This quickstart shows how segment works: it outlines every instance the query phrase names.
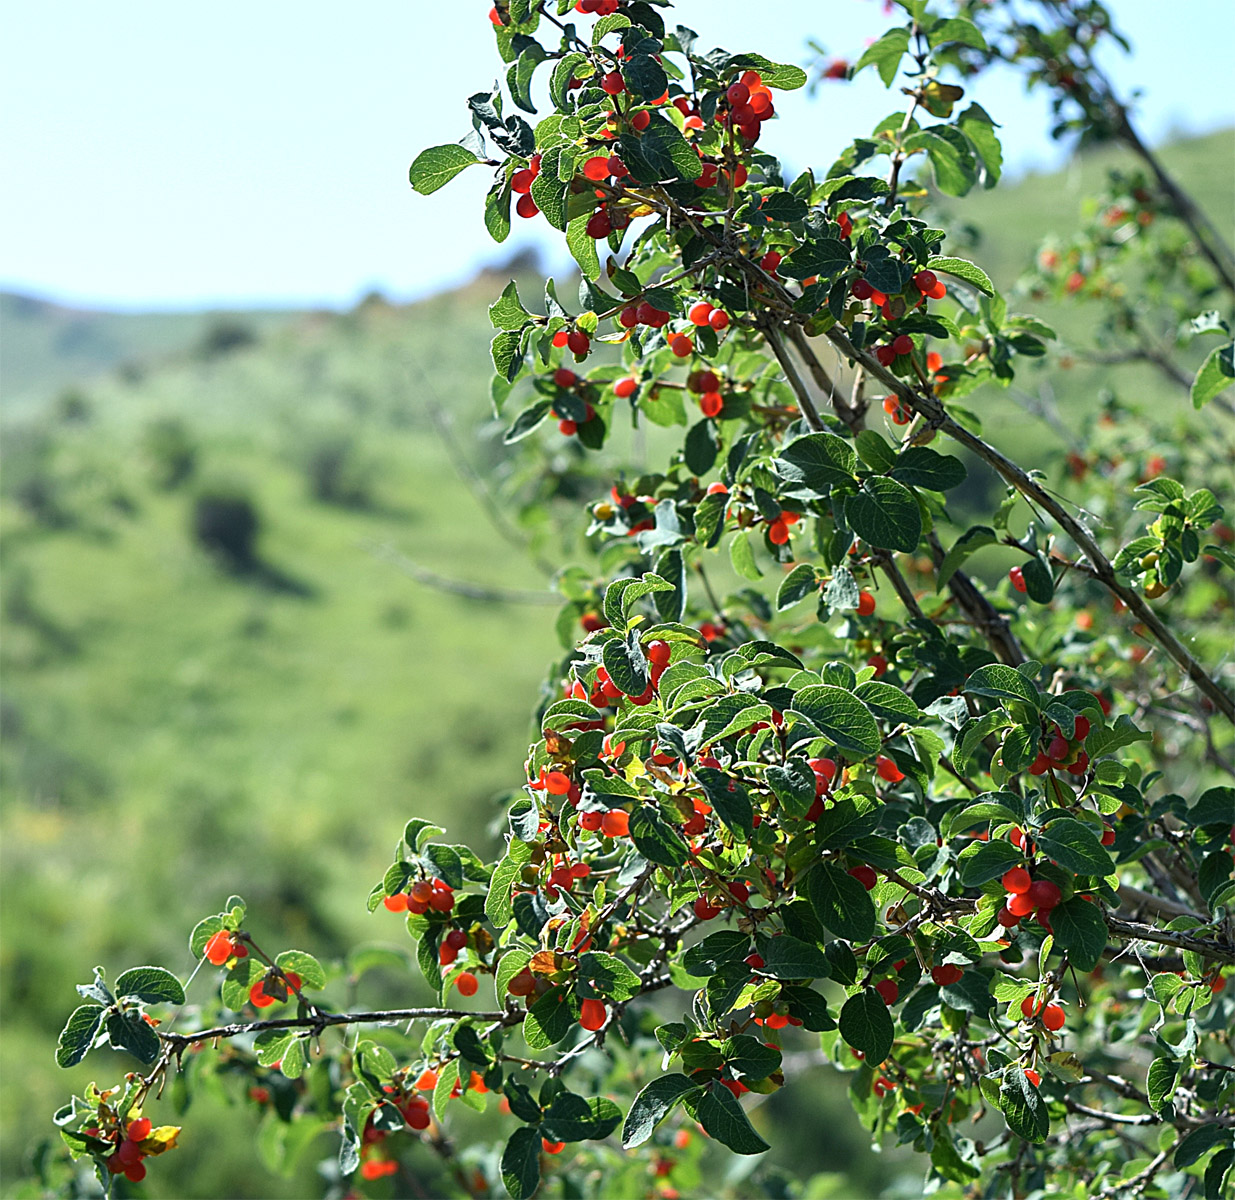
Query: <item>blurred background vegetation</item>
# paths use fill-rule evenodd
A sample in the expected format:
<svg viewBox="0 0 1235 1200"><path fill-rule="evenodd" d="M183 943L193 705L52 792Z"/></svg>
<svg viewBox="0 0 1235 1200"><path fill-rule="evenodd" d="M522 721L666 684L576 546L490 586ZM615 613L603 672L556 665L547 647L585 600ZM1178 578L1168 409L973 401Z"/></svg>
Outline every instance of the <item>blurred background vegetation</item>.
<svg viewBox="0 0 1235 1200"><path fill-rule="evenodd" d="M531 711L557 642L552 606L473 598L409 579L400 561L485 588L538 592L550 583L517 542L530 537L544 560L561 562L577 544L556 522L550 494L516 531L514 512L495 525L451 461L457 444L500 495L518 467L489 412L488 306L511 273L528 275L535 264L519 260L458 290L406 307L371 296L350 312L118 313L72 311L26 296L0 296L3 379L1 785L0 997L6 1029L0 1053L0 1176L4 1196L39 1195L28 1176L53 1110L99 1068L55 1069L54 1040L90 967L159 962L189 974L188 929L235 891L248 900L254 936L338 959L359 943L400 945L398 918L364 903L409 815L428 816L480 850L506 791L519 785ZM298 1197L321 1193L315 1164L333 1148L326 1139L281 1174L282 1149L262 1134L244 1090L223 1084L195 1097L182 1148L158 1164L160 1195ZM872 1154L836 1076L816 1071L767 1102L754 1116L784 1170L818 1173L811 1195L918 1194L918 1178L897 1181L905 1160ZM1013 286L1048 231L1075 228L1083 196L1097 192L1118 154L1105 152L966 200L955 253L967 241L1001 289ZM1054 411L1071 428L1098 409L1106 388L1197 430L1185 392L1141 371L1081 365L1052 375ZM1031 375L1012 393L988 388L967 399L993 440L1033 466L1064 436L1033 412L1043 397ZM1233 226L1229 132L1171 144L1162 156L1222 229ZM413 1003L423 998L412 975L376 976L376 1002ZM568 454L552 431L543 437L542 466ZM1027 306L1060 326L1077 318L1037 304Z"/></svg>

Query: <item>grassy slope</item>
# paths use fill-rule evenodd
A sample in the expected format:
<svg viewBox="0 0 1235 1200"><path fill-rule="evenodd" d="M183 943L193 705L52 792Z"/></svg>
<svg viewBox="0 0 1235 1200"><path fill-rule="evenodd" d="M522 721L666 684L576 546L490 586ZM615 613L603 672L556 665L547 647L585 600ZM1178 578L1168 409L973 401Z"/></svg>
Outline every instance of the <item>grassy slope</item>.
<svg viewBox="0 0 1235 1200"><path fill-rule="evenodd" d="M0 1168L7 1185L68 1085L93 1077L101 1066L61 1074L48 1066L55 1033L88 964L156 960L188 968L182 931L234 890L249 898L258 929L329 956L359 938L397 937L394 919L363 914L363 890L382 870L403 821L413 811L440 818L469 842L493 814L492 793L517 781L530 699L553 647L550 610L487 606L419 588L373 557L366 544L392 543L417 562L460 577L531 588L544 583L481 517L422 417L425 391L442 397L463 430L483 411L489 330L482 306L501 285L487 281L403 311L374 306L344 318L272 319L259 346L205 362L187 353L207 327L186 317L108 317L108 355L66 358L53 311L24 325L3 321L10 461L55 391L101 367L153 355L164 361L142 375L96 380L90 389L93 423L55 428L53 469L76 477L77 528L42 530L4 502L6 600L2 847L5 1040L0 1059ZM308 590L308 596L270 590L219 573L186 538L188 495L152 488L139 446L150 418L183 416L203 446L202 476L238 480L252 492L265 516L262 558ZM1076 189L1064 177L1033 178L975 199L964 216L993 231L977 252L1003 287L1011 283L1046 230L1069 227L1104 163L1086 160ZM184 1195L304 1195L317 1190L310 1171L289 1182L252 1171L248 1149L224 1150L227 1132L248 1129L249 1115L197 1102L185 1146L158 1169ZM376 483L373 509L345 509L308 501L300 465L306 446L325 434L351 436ZM1231 202L1205 168L1230 138L1191 142L1166 152L1222 225ZM1041 429L995 391L973 399L999 442L1045 444ZM1074 372L1064 403L1091 404L1095 387L1089 374ZM868 1161L851 1141L842 1158Z"/></svg>

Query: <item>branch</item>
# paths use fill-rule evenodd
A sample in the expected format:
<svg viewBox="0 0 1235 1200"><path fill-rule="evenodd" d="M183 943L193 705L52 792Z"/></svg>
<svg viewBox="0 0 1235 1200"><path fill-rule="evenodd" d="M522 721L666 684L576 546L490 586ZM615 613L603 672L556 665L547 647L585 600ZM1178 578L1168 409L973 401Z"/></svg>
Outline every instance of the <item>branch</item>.
<svg viewBox="0 0 1235 1200"><path fill-rule="evenodd" d="M552 592L494 587L451 579L413 562L387 544L370 544L368 548L377 557L389 563L416 581L438 590L476 600L493 603L514 604L557 605L561 603L560 597Z"/></svg>
<svg viewBox="0 0 1235 1200"><path fill-rule="evenodd" d="M521 1023L525 1015L522 1011L509 1010L493 1012L431 1008L416 1008L354 1013L338 1013L320 1012L312 1016L270 1019L217 1026L187 1034L157 1033L160 1040L174 1053L191 1045L220 1038L231 1038L274 1029L307 1029L317 1036L328 1027L361 1024L392 1024L421 1019L457 1019L467 1017L493 1021L502 1027Z"/></svg>
<svg viewBox="0 0 1235 1200"><path fill-rule="evenodd" d="M1068 512L1059 501L1000 451L955 421L933 394L928 396L909 387L864 351L857 350L839 326L832 326L825 335L850 358L861 363L871 375L895 393L903 402L926 419L930 427L940 430L970 450L999 473L1010 485L1052 517L1080 548L1093 566L1096 578L1110 591L1124 602L1138 620L1146 626L1184 673L1229 721L1235 724L1235 699L1211 677L1160 619L1139 593L1119 583L1111 564L1086 528Z"/></svg>

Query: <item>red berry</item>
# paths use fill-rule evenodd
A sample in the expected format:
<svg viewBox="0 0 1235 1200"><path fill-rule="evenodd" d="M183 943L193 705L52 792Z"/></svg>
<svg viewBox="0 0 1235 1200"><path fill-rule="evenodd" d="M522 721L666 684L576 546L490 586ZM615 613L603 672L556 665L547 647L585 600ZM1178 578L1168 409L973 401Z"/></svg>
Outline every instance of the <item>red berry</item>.
<svg viewBox="0 0 1235 1200"><path fill-rule="evenodd" d="M601 81L601 87L608 95L616 95L625 91L625 84L621 74L617 71L613 71L602 76Z"/></svg>
<svg viewBox="0 0 1235 1200"><path fill-rule="evenodd" d="M1027 916L1033 911L1035 906L1034 902L1027 893L1013 893L1006 898L1005 905L1009 912L1019 918Z"/></svg>
<svg viewBox="0 0 1235 1200"><path fill-rule="evenodd" d="M1001 882L1007 892L1018 894L1026 893L1030 891L1032 880L1028 871L1022 867L1017 867L1011 869L1003 875Z"/></svg>
<svg viewBox="0 0 1235 1200"><path fill-rule="evenodd" d="M872 593L863 589L859 594L857 610L858 615L865 617L874 613L876 606L876 600Z"/></svg>
<svg viewBox="0 0 1235 1200"><path fill-rule="evenodd" d="M595 240L601 240L608 237L612 230L612 223L608 212L603 207L593 214L586 223L585 228L587 235Z"/></svg>
<svg viewBox="0 0 1235 1200"><path fill-rule="evenodd" d="M1029 1082L1036 1088L1040 1086L1041 1078L1038 1072L1030 1068L1025 1070L1024 1073Z"/></svg>
<svg viewBox="0 0 1235 1200"><path fill-rule="evenodd" d="M938 277L930 270L923 270L914 275L913 281L918 290L924 294L928 294L933 291L938 281Z"/></svg>
<svg viewBox="0 0 1235 1200"><path fill-rule="evenodd" d="M535 217L540 211L538 206L530 194L525 194L520 196L516 204L516 212L520 217L527 218Z"/></svg>
<svg viewBox="0 0 1235 1200"><path fill-rule="evenodd" d="M1060 1006L1053 1004L1047 1004L1043 1010L1042 1015L1042 1022L1048 1030L1057 1031L1065 1024L1065 1015L1063 1010Z"/></svg>
<svg viewBox="0 0 1235 1200"><path fill-rule="evenodd" d="M897 356L903 356L912 353L913 349L913 341L911 337L905 333L895 338L892 344L892 349Z"/></svg>
<svg viewBox="0 0 1235 1200"><path fill-rule="evenodd" d="M934 967L931 973L933 981L940 986L949 986L958 982L963 976L964 972L960 967L954 964L945 964Z"/></svg>
<svg viewBox="0 0 1235 1200"><path fill-rule="evenodd" d="M409 897L402 893L396 893L383 899L384 906L390 911L407 911Z"/></svg>
<svg viewBox="0 0 1235 1200"><path fill-rule="evenodd" d="M608 166L608 156L595 156L586 160L583 165L582 172L587 179L594 181L602 181L608 178L610 172Z"/></svg>
<svg viewBox="0 0 1235 1200"><path fill-rule="evenodd" d="M1030 774L1035 776L1039 776L1045 773L1049 767L1050 761L1045 754L1039 752L1034 761L1028 769Z"/></svg>
<svg viewBox="0 0 1235 1200"><path fill-rule="evenodd" d="M454 892L447 886L443 885L439 889L436 885L428 903L435 911L448 912L454 908Z"/></svg>
<svg viewBox="0 0 1235 1200"><path fill-rule="evenodd" d="M875 355L878 362L885 367L891 365L897 356L895 351L891 345L878 346L875 351Z"/></svg>
<svg viewBox="0 0 1235 1200"><path fill-rule="evenodd" d="M673 354L678 357L688 357L693 351L694 347L690 337L681 333L671 336L668 343Z"/></svg>
<svg viewBox="0 0 1235 1200"><path fill-rule="evenodd" d="M467 935L462 929L452 929L446 934L445 942L453 948L457 950L463 949L467 944Z"/></svg>
<svg viewBox="0 0 1235 1200"><path fill-rule="evenodd" d="M638 306L629 306L622 309L618 318L619 323L625 328L632 328L640 323L638 311Z"/></svg>
<svg viewBox="0 0 1235 1200"><path fill-rule="evenodd" d="M599 830L601 826L603 818L603 814L597 810L593 810L582 813L579 819L581 828L591 832L595 832Z"/></svg>
<svg viewBox="0 0 1235 1200"><path fill-rule="evenodd" d="M410 889L410 895L412 899L418 902L427 904L433 894L433 888L431 883L427 880L417 880Z"/></svg>
<svg viewBox="0 0 1235 1200"><path fill-rule="evenodd" d="M581 1002L579 1022L584 1029L591 1031L599 1030L603 1025L607 1017L607 1010L602 1001L595 999L586 999Z"/></svg>
<svg viewBox="0 0 1235 1200"><path fill-rule="evenodd" d="M1032 1019L1041 1011L1043 1006L1041 1002L1035 1002L1035 994L1030 994L1023 999L1021 1006L1022 1015L1026 1019Z"/></svg>
<svg viewBox="0 0 1235 1200"><path fill-rule="evenodd" d="M743 83L739 80L729 86L726 92L726 97L732 105L738 105L746 103L750 97L750 89Z"/></svg>
<svg viewBox="0 0 1235 1200"><path fill-rule="evenodd" d="M870 299L875 290L871 284L865 279L859 279L854 281L850 288L850 292L852 296L862 301Z"/></svg>
<svg viewBox="0 0 1235 1200"><path fill-rule="evenodd" d="M890 783L898 783L904 780L905 776L899 769L893 760L885 756L879 755L876 760L876 771L880 778Z"/></svg>
<svg viewBox="0 0 1235 1200"><path fill-rule="evenodd" d="M1005 929L1014 929L1019 923L1020 917L1010 911L1006 905L999 910L997 917L998 923Z"/></svg>
<svg viewBox="0 0 1235 1200"><path fill-rule="evenodd" d="M542 1148L545 1153L552 1155L560 1154L565 1149L565 1142L559 1141L551 1141L542 1137Z"/></svg>
<svg viewBox="0 0 1235 1200"><path fill-rule="evenodd" d="M699 406L704 416L713 418L719 416L724 406L723 398L719 392L708 392L700 397Z"/></svg>
<svg viewBox="0 0 1235 1200"><path fill-rule="evenodd" d="M790 532L788 526L779 519L770 523L768 529L768 538L775 545L784 545L790 540Z"/></svg>
<svg viewBox="0 0 1235 1200"><path fill-rule="evenodd" d="M513 173L511 180L511 187L513 192L523 195L528 194L537 173L529 169L522 169Z"/></svg>
<svg viewBox="0 0 1235 1200"><path fill-rule="evenodd" d="M232 955L232 943L230 933L225 929L214 934L207 942L203 954L212 965L223 965Z"/></svg>
<svg viewBox="0 0 1235 1200"><path fill-rule="evenodd" d="M668 642L658 639L649 643L645 648L645 652L650 662L657 666L667 666L671 657L672 649Z"/></svg>
<svg viewBox="0 0 1235 1200"><path fill-rule="evenodd" d="M699 301L690 307L688 311L688 318L695 326L703 326L709 324L709 319L714 309L712 305L705 301Z"/></svg>
<svg viewBox="0 0 1235 1200"><path fill-rule="evenodd" d="M1078 716L1075 720L1074 739L1077 741L1084 741L1090 731L1091 726L1089 720L1082 716Z"/></svg>
<svg viewBox="0 0 1235 1200"><path fill-rule="evenodd" d="M556 348L561 348L566 346L569 338L569 331L564 329L560 329L553 334L552 341L552 345Z"/></svg>
<svg viewBox="0 0 1235 1200"><path fill-rule="evenodd" d="M730 325L730 317L723 309L714 309L710 314L708 318L708 324L713 330L722 331Z"/></svg>
<svg viewBox="0 0 1235 1200"><path fill-rule="evenodd" d="M615 395L620 398L626 398L630 396L637 390L638 384L637 378L633 376L627 376L618 379L614 383L612 389Z"/></svg>
<svg viewBox="0 0 1235 1200"><path fill-rule="evenodd" d="M687 389L696 393L702 393L718 391L720 387L720 378L711 370L693 371L687 378Z"/></svg>
<svg viewBox="0 0 1235 1200"><path fill-rule="evenodd" d="M1041 879L1033 882L1026 893L1036 908L1049 910L1060 904L1061 894L1059 887L1049 880Z"/></svg>
<svg viewBox="0 0 1235 1200"><path fill-rule="evenodd" d="M142 1117L129 1122L126 1130L128 1139L134 1143L142 1141L150 1135L152 1128L152 1123L149 1118Z"/></svg>
<svg viewBox="0 0 1235 1200"><path fill-rule="evenodd" d="M454 963L458 956L458 950L451 946L447 943L443 942L439 948L439 961L441 965L448 966Z"/></svg>
<svg viewBox="0 0 1235 1200"><path fill-rule="evenodd" d="M634 112L630 119L631 127L637 131L642 131L646 129L650 123L651 115L649 111L645 109Z"/></svg>
<svg viewBox="0 0 1235 1200"><path fill-rule="evenodd" d="M475 995L478 989L478 981L475 975L470 972L465 971L459 975L455 981L455 985L462 996L469 997Z"/></svg>
<svg viewBox="0 0 1235 1200"><path fill-rule="evenodd" d="M1116 841L1116 834L1114 828L1107 824L1100 839L1103 846L1110 846Z"/></svg>
<svg viewBox="0 0 1235 1200"><path fill-rule="evenodd" d="M588 335L580 330L574 330L568 333L566 341L569 348L575 355L586 355L590 347L590 339Z"/></svg>
<svg viewBox="0 0 1235 1200"><path fill-rule="evenodd" d="M559 387L564 389L573 387L578 381L578 376L572 371L566 368L558 368L555 372L553 378L555 384Z"/></svg>
<svg viewBox="0 0 1235 1200"><path fill-rule="evenodd" d="M899 988L897 982L891 979L883 979L875 984L875 989L889 1007L897 1000L899 993Z"/></svg>
<svg viewBox="0 0 1235 1200"><path fill-rule="evenodd" d="M141 1182L147 1176L147 1169L143 1163L139 1161L125 1168L124 1172L126 1179L133 1183Z"/></svg>
<svg viewBox="0 0 1235 1200"><path fill-rule="evenodd" d="M720 909L710 904L705 897L701 896L694 901L694 911L697 918L702 921L710 920L719 914Z"/></svg>
<svg viewBox="0 0 1235 1200"><path fill-rule="evenodd" d="M1024 580L1022 568L1018 566L1010 569L1009 574L1009 578L1015 590L1021 593L1027 592L1027 586Z"/></svg>
<svg viewBox="0 0 1235 1200"><path fill-rule="evenodd" d="M766 253L760 261L761 268L767 273L775 275L783 257L777 250L771 250Z"/></svg>
<svg viewBox="0 0 1235 1200"><path fill-rule="evenodd" d="M866 864L863 864L849 869L848 874L852 876L862 883L866 890L869 891L875 887L877 882L877 875L873 868Z"/></svg>
<svg viewBox="0 0 1235 1200"><path fill-rule="evenodd" d="M611 838L625 837L629 835L629 814L623 809L612 809L603 814L601 824L601 830L604 836Z"/></svg>
<svg viewBox="0 0 1235 1200"><path fill-rule="evenodd" d="M726 485L720 482L714 482L707 488L706 495L721 494L726 495L730 493Z"/></svg>

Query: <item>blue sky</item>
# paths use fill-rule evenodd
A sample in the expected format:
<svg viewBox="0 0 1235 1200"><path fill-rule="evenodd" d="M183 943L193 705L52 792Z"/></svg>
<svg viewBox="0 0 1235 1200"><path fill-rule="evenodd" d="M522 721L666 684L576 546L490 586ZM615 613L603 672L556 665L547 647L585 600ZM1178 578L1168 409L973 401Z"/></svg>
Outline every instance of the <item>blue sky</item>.
<svg viewBox="0 0 1235 1200"><path fill-rule="evenodd" d="M473 170L427 199L410 193L405 170L417 150L466 133L465 96L490 84L501 65L492 46L487 0L357 0L345 5L283 0L203 6L139 0L92 4L42 0L36 4L9 4L0 61L4 178L0 199L0 285L77 303L127 308L281 304L344 306L374 287L403 300L458 282L521 245L537 242L559 258L543 221L521 223L501 248L488 240L479 221L485 173ZM1113 0L1115 17L1134 42L1135 54L1108 61L1124 90L1142 87L1141 124L1151 139L1235 123L1235 102L1228 84L1234 5L1228 0L1192 0L1168 8L1158 0ZM759 51L780 61L803 61L807 36L850 58L887 25L878 0L680 0L675 18L699 30L707 43ZM813 102L800 92L777 101L783 118L764 134L770 150L826 164L849 138L898 106L869 70L853 85L830 85ZM1016 171L1054 165L1061 152L1046 137L1045 101L1024 96L1019 80L995 74L980 80L972 94L1002 124L1006 159Z"/></svg>

